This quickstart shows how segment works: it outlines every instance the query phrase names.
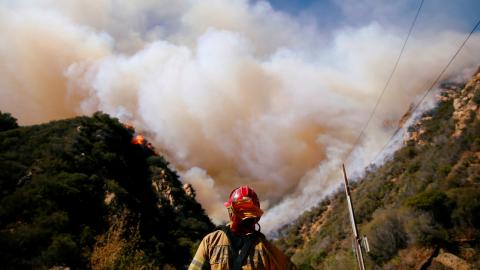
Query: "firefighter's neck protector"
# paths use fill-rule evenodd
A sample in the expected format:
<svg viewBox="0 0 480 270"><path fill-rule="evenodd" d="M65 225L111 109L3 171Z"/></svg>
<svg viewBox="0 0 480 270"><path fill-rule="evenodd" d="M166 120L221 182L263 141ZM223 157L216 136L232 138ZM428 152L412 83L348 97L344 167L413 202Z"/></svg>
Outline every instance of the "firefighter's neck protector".
<svg viewBox="0 0 480 270"><path fill-rule="evenodd" d="M228 210L231 223L231 227L232 231L237 232L253 232L255 229L255 225L260 219L263 213L260 207L260 204L257 196L253 189L247 186L243 186L233 190L228 201L224 203ZM243 223L241 222L247 219L255 219L255 222L252 223L250 222ZM242 225L245 224L249 224L249 228L243 228Z"/></svg>

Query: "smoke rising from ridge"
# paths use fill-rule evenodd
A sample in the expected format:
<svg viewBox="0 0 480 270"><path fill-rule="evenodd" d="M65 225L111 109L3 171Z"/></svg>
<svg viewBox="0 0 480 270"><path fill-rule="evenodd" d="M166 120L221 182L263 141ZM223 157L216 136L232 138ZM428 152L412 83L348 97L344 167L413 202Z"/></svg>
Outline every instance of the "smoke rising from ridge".
<svg viewBox="0 0 480 270"><path fill-rule="evenodd" d="M183 181L191 183L197 191L197 197L214 221L219 222L227 218L223 205L231 189L246 183L258 191L263 208L269 208L261 224L268 232L287 222L317 202L341 183L340 164L364 125L390 72L404 37L403 28L396 31L373 22L354 28L345 27L336 29L326 38L315 25L300 25L294 18L275 10L266 2L208 0L204 1L136 1L135 5L119 1L93 1L72 2L38 1L33 4L21 1L15 4L2 4L0 12L0 110L12 113L23 124L37 123L101 110L134 125L137 129L148 133L156 148L162 151L179 171ZM384 123L398 121L411 103L423 93L464 38L464 33L444 31L412 37L396 74L366 133L364 144L354 155L362 160L371 159L390 135L392 128ZM480 62L479 48L480 37L475 34L448 72L472 69Z"/></svg>

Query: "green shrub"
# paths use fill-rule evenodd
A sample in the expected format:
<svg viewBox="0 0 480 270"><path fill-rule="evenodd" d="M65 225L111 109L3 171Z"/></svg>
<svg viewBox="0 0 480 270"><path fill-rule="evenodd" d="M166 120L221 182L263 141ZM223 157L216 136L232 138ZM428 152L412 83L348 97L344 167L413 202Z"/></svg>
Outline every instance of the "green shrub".
<svg viewBox="0 0 480 270"><path fill-rule="evenodd" d="M66 234L58 234L53 237L51 243L46 250L42 252L42 256L44 261L46 265L50 266L61 265L78 265L79 263L78 261L81 257L79 253L80 249L78 247L76 243L72 238L72 235Z"/></svg>
<svg viewBox="0 0 480 270"><path fill-rule="evenodd" d="M411 210L406 212L405 217L404 227L407 234L409 242L413 244L423 245L424 246L441 244L442 243L447 243L449 240L449 236L447 230L437 223L430 213L422 211L415 210Z"/></svg>
<svg viewBox="0 0 480 270"><path fill-rule="evenodd" d="M455 202L456 206L452 213L452 219L454 224L459 226L463 228L468 227L473 227L480 231L480 188L476 187L464 187L462 188L452 189L449 194Z"/></svg>
<svg viewBox="0 0 480 270"><path fill-rule="evenodd" d="M454 204L443 191L435 190L431 191L426 191L418 194L406 200L405 204L410 207L428 212L432 214L434 219L442 224L446 226L450 226L451 222L451 217L450 217Z"/></svg>
<svg viewBox="0 0 480 270"><path fill-rule="evenodd" d="M384 209L376 212L373 219L366 227L366 234L369 241L371 252L369 253L373 260L378 263L382 263L389 260L396 254L399 249L406 247L408 238L403 225L402 217L397 211Z"/></svg>

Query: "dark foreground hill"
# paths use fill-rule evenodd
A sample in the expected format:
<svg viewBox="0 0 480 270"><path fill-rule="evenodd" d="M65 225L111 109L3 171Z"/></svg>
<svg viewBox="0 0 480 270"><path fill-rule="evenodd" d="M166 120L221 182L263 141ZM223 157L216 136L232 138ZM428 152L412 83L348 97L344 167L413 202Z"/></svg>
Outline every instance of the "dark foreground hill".
<svg viewBox="0 0 480 270"><path fill-rule="evenodd" d="M445 84L437 107L426 113L409 131L410 137L405 141L405 145L394 154L392 158L379 168L370 168L365 177L354 183L352 193L360 233L366 235L370 244L371 251L366 257L367 269L480 269L480 72L465 85ZM352 248L352 233L345 196L342 188L322 202L315 208L305 213L292 224L283 228L277 244L283 248L302 269L353 269L357 267Z"/></svg>
<svg viewBox="0 0 480 270"><path fill-rule="evenodd" d="M195 194L189 185L182 186L175 172L169 169L166 162L161 156L157 156L145 142L132 144L133 129L125 126L105 114L97 113L92 117L82 117L20 128L11 116L0 113L0 260L2 269L47 269L57 266L65 266L74 269L140 269L162 269L172 267L182 269L188 264L196 245L206 233L212 230L213 225L195 199Z"/></svg>

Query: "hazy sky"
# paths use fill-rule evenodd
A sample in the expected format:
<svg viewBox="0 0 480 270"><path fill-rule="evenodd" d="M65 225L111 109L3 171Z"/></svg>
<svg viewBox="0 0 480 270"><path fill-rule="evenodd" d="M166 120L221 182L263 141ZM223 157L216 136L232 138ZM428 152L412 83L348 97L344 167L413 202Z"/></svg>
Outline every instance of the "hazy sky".
<svg viewBox="0 0 480 270"><path fill-rule="evenodd" d="M323 1L169 0L144 0L138 1L104 0L58 1L52 0L0 0L0 110L12 113L23 125L88 114L101 110L137 127L179 171L183 182L191 183L197 191L197 197L214 221L219 222L227 218L223 204L232 188L248 183L257 190L266 213L262 220L263 229L270 231L290 221L341 184L340 164L345 161L350 172L358 172L369 163L390 136L398 121L413 102L417 101L440 71L479 18L480 1L450 1L426 0L402 59L387 91L359 146L349 160L343 160L369 116L394 64L420 1L379 1L367 0ZM480 34L475 33L445 75L449 79L467 78L480 64Z"/></svg>

